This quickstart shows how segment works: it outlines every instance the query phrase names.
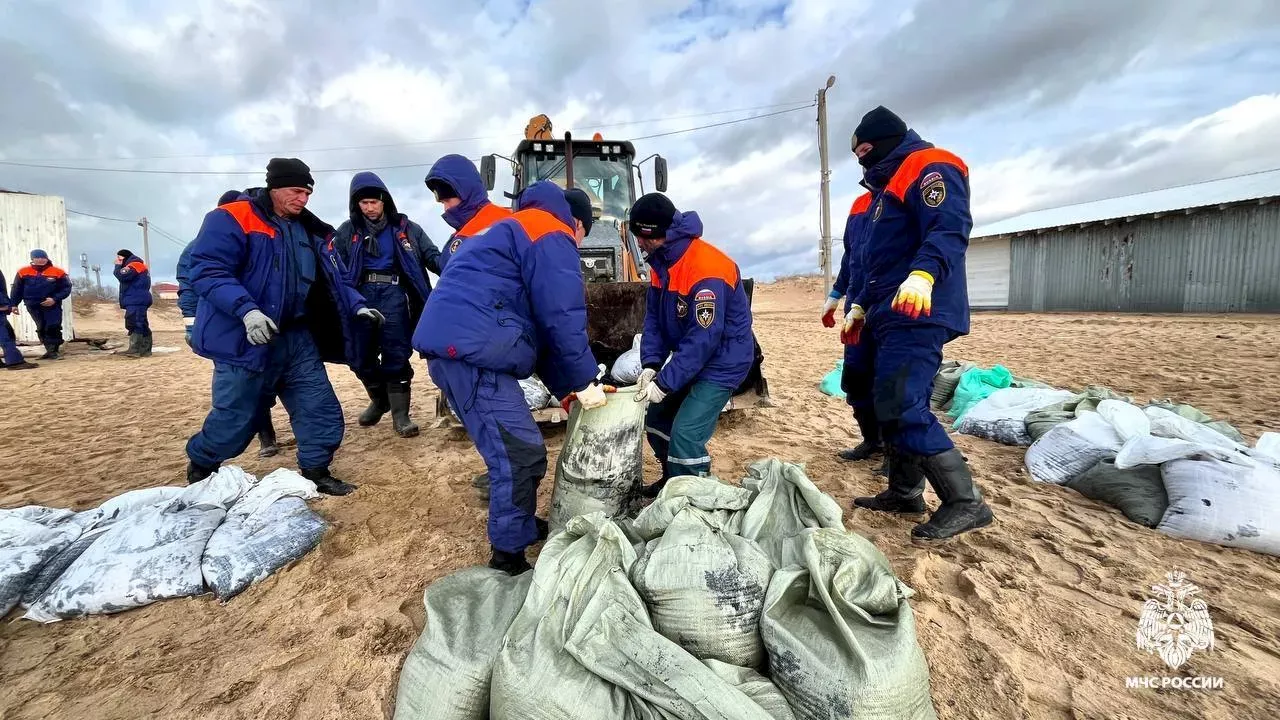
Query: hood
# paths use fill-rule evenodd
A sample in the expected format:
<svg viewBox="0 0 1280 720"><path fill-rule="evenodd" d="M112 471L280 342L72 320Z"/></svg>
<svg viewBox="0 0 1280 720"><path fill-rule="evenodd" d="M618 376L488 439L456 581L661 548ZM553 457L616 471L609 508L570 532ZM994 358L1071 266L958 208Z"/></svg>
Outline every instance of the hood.
<svg viewBox="0 0 1280 720"><path fill-rule="evenodd" d="M424 181L440 180L452 187L462 202L456 207L445 211L442 216L448 224L456 230L470 221L489 199L480 174L472 161L462 155L450 154L442 157L434 163Z"/></svg>
<svg viewBox="0 0 1280 720"><path fill-rule="evenodd" d="M543 180L529 186L518 195L516 201L516 210L539 209L550 213L570 228L575 226L570 206L564 195L564 191L560 186L549 180Z"/></svg>
<svg viewBox="0 0 1280 720"><path fill-rule="evenodd" d="M864 171L864 181L874 191L879 191L885 188L906 157L915 151L934 147L931 143L925 141L913 130L908 130L901 143L880 162Z"/></svg>
<svg viewBox="0 0 1280 720"><path fill-rule="evenodd" d="M684 254L693 239L701 237L704 227L696 211L681 212L677 211L673 217L672 225L667 230L664 244L653 252L648 255L647 261L651 264L664 268L670 267Z"/></svg>
<svg viewBox="0 0 1280 720"><path fill-rule="evenodd" d="M349 192L349 210L353 222L363 221L364 216L360 210L355 196L358 191L369 188L376 188L386 195L384 213L389 222L399 214L397 210L392 196L384 182L374 172L364 171L356 174L351 180Z"/></svg>

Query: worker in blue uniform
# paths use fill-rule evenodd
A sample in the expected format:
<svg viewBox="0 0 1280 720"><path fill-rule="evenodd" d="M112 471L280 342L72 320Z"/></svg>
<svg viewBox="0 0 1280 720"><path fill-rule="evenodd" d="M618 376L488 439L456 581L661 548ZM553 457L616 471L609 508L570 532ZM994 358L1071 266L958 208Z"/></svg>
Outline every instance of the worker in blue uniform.
<svg viewBox="0 0 1280 720"><path fill-rule="evenodd" d="M178 287L178 306L183 317L185 342L192 347L192 333L197 313L199 298L190 282L191 251L196 241L192 240L185 247L179 258L176 268L176 276ZM271 393L266 396L258 414L255 424L259 445L259 458L273 457L278 454L279 449L271 415L271 409L275 403L275 393ZM241 196L242 190L229 190L220 197L216 206L221 206L234 201Z"/></svg>
<svg viewBox="0 0 1280 720"><path fill-rule="evenodd" d="M861 334L860 342L853 342L849 332L842 330L841 335L844 355L841 378L841 388L852 411L862 439L857 446L838 452L838 458L847 461L859 461L869 459L881 453L883 449L880 428L875 413L873 395L874 367L874 343L867 334ZM843 238L843 252L839 271L823 308L822 324L829 329L837 324L835 316L841 300L845 301L842 316L850 311L854 296L862 288L864 260L861 256L864 245L863 241L869 218L872 195L868 192L859 196L852 205L846 223Z"/></svg>
<svg viewBox="0 0 1280 720"><path fill-rule="evenodd" d="M386 185L374 172L359 172L350 180L349 219L339 226L335 238L335 246L345 263L349 282L357 288L370 307L376 308L387 320L379 326L368 330L368 337L362 340L364 354L356 370L370 399L370 403L357 420L364 427L374 426L389 411L392 416L393 430L401 437L414 437L420 430L410 417L411 381L413 377L411 337L432 288L428 272L440 273L440 253L421 226L399 211Z"/></svg>
<svg viewBox="0 0 1280 720"><path fill-rule="evenodd" d="M361 355L355 325L360 322L381 323L383 318L347 282L344 265L333 246L334 230L305 209L315 183L306 164L294 158L273 158L267 166L266 187L253 189L206 214L191 251L190 283L200 298L191 340L196 353L214 361L212 408L202 427L187 443L189 483L205 479L223 462L242 453L255 434L257 416L266 395L277 393L287 410L297 442L297 460L302 475L313 482L321 493L344 496L357 488L332 476L329 465L345 434L342 410L323 363L355 364Z"/></svg>
<svg viewBox="0 0 1280 720"><path fill-rule="evenodd" d="M738 266L724 252L702 239L703 226L697 212L680 212L666 196L652 192L638 199L629 212L629 224L652 271L641 345L642 371L638 379L636 401L647 401L646 430L649 443L662 468L662 478L644 489L645 496L655 497L669 478L684 475L709 475L712 460L706 445L713 435L721 413L735 390L749 375L756 356L751 311Z"/></svg>
<svg viewBox="0 0 1280 720"><path fill-rule="evenodd" d="M874 405L884 439L893 449L888 489L873 497L855 497L855 506L888 512L923 513L923 480L930 482L942 505L912 531L913 537L935 541L988 525L994 520L965 460L929 407L934 378L942 362L942 345L970 331L965 259L972 224L967 167L960 158L923 140L896 115L882 106L865 114L853 135L851 149L864 169L864 181L874 195L863 253L865 279L846 315L843 331L856 343L869 332L874 343Z"/></svg>
<svg viewBox="0 0 1280 720"><path fill-rule="evenodd" d="M537 487L547 468L546 448L517 381L536 372L555 396L563 398L573 393L586 411L606 404L605 388L597 382L602 375L588 344L585 297L578 247L592 225L591 204L582 189L563 190L550 181L540 181L523 190L516 198L518 212L466 240L449 261L414 333L413 346L427 357L429 373L463 424L486 464L490 483L488 533L493 552L489 565L515 575L529 569L525 549L547 535L546 523L535 516Z"/></svg>
<svg viewBox="0 0 1280 720"><path fill-rule="evenodd" d="M50 360L60 359L59 347L63 344L62 319L62 302L71 295L72 286L68 273L52 264L46 252L41 249L33 249L30 254L30 263L19 269L10 292L15 303L22 302L36 326L38 335L46 351L39 359Z"/></svg>
<svg viewBox="0 0 1280 720"><path fill-rule="evenodd" d="M113 273L119 283L119 304L125 315L125 326L129 339L129 348L122 355L133 357L146 357L152 354L152 334L148 319L148 310L153 301L151 293L151 275L145 262L127 249L122 249L117 252Z"/></svg>
<svg viewBox="0 0 1280 720"><path fill-rule="evenodd" d="M8 316L17 312L16 301L10 299L6 279L0 270L0 350L3 354L3 361L5 369L12 370L38 369L38 364L26 362L16 342L16 334L9 320Z"/></svg>
<svg viewBox="0 0 1280 720"><path fill-rule="evenodd" d="M496 205L490 201L482 178L472 161L462 155L450 154L442 157L435 162L424 181L438 203L444 206L443 219L455 230L442 249L440 263L442 268L457 251L465 240L483 231L493 224L512 215L510 210Z"/></svg>

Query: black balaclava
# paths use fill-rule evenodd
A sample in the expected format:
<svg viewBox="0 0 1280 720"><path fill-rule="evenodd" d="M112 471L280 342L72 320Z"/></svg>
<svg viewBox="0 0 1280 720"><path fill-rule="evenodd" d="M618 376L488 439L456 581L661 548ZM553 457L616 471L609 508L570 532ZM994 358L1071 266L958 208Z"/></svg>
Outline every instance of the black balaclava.
<svg viewBox="0 0 1280 720"><path fill-rule="evenodd" d="M902 141L908 129L904 121L894 113L883 106L879 106L864 115L854 132L851 142L851 151L863 143L871 143L873 148L868 154L858 159L859 163L865 168L873 167L890 154Z"/></svg>

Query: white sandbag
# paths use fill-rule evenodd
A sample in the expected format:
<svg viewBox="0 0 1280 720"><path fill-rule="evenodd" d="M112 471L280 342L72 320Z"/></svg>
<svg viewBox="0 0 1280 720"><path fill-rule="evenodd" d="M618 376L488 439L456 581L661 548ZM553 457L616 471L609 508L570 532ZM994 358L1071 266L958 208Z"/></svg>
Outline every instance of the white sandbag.
<svg viewBox="0 0 1280 720"><path fill-rule="evenodd" d="M1261 462L1250 466L1208 459L1204 460L1176 460L1160 466L1170 506L1156 529L1171 536L1241 548L1280 556L1280 470Z"/></svg>
<svg viewBox="0 0 1280 720"><path fill-rule="evenodd" d="M775 684L766 677L752 669L729 665L715 660L704 660L704 664L709 668L721 679L738 689L763 709L773 720L796 720L785 698Z"/></svg>
<svg viewBox="0 0 1280 720"><path fill-rule="evenodd" d="M600 511L612 518L633 512L643 484L643 455L645 404L634 402L636 389L621 388L607 395L607 405L586 411L576 402L571 409L566 430L566 436L556 463L554 484L548 521L552 532L558 532L573 517Z"/></svg>
<svg viewBox="0 0 1280 720"><path fill-rule="evenodd" d="M756 494L742 521L741 535L758 543L777 569L785 567L796 559L792 550L795 538L803 529L820 527L843 529L843 514L840 505L832 498L819 490L806 476L801 465L770 458L751 464L748 469L748 475L742 482L742 486Z"/></svg>
<svg viewBox="0 0 1280 720"><path fill-rule="evenodd" d="M1259 438L1255 445L1255 455L1261 454L1280 463L1280 433L1272 432L1265 432Z"/></svg>
<svg viewBox="0 0 1280 720"><path fill-rule="evenodd" d="M1178 459L1191 458L1214 459L1248 465L1253 464L1252 449L1237 443L1216 430L1163 408L1151 406L1142 411L1146 432L1132 432L1128 438L1118 424L1117 429L1126 441L1115 460L1118 469L1127 469L1143 465L1158 465ZM1099 405L1099 413L1108 408L1106 404L1117 402L1108 400ZM1114 426L1120 420L1112 419ZM1135 418L1133 426L1139 425Z"/></svg>
<svg viewBox="0 0 1280 720"><path fill-rule="evenodd" d="M97 613L113 613L149 604L162 599L200 594L205 592L200 560L206 544L225 516L228 508L250 487L251 478L238 467L227 466L206 479L189 486L168 504L146 507L115 523L66 569L38 602L34 603L24 617L41 622L50 622Z"/></svg>
<svg viewBox="0 0 1280 720"><path fill-rule="evenodd" d="M202 574L206 583L219 599L225 601L305 555L319 543L328 526L327 522L307 506L305 500L319 497L314 484L293 470L278 469L256 483L232 506L223 522L213 533L205 547L201 562Z"/></svg>
<svg viewBox="0 0 1280 720"><path fill-rule="evenodd" d="M571 518L562 532L550 536L538 557L529 594L507 633L493 670L490 709L492 720L594 720L598 718L632 718L630 693L589 671L564 647L578 625L593 626L608 607L616 604L648 625L645 605L626 577L636 558L633 548L616 525L599 512Z"/></svg>
<svg viewBox="0 0 1280 720"><path fill-rule="evenodd" d="M18 603L27 587L45 564L78 538L82 531L81 526L71 520L76 516L72 511L38 506L26 506L15 509L0 510L0 617L4 616Z"/></svg>
<svg viewBox="0 0 1280 720"><path fill-rule="evenodd" d="M1114 427L1096 412L1084 412L1074 420L1054 426L1028 448L1025 458L1025 463L1033 479L1039 482L1061 485L1077 477L1097 464L1101 460L1114 457L1122 447L1122 442Z"/></svg>
<svg viewBox="0 0 1280 720"><path fill-rule="evenodd" d="M494 663L508 629L524 602L534 576L532 571L513 577L504 572L484 567L471 567L432 582L424 591L425 627L410 651L400 672L393 720L484 720L489 717L491 677Z"/></svg>
<svg viewBox="0 0 1280 720"><path fill-rule="evenodd" d="M642 510L630 525L641 539L650 540L661 535L681 510L691 507L704 511L714 518L717 526L730 533L740 533L742 520L754 497L753 493L745 488L726 484L713 477L693 476L678 476L669 479L653 502ZM625 532L628 528L620 523Z"/></svg>
<svg viewBox="0 0 1280 720"><path fill-rule="evenodd" d="M755 542L726 531L721 520L712 514L694 507L686 507L678 513L662 535L647 544L642 555L631 570L632 582L647 606L654 629L682 647L699 660L713 659L744 667L760 667L765 656L757 628L766 590L773 571L771 560Z"/></svg>
<svg viewBox="0 0 1280 720"><path fill-rule="evenodd" d="M1074 398L1075 394L1070 391L1038 388L1017 388L1011 387L998 390L975 405L956 422L955 431L1012 446L1030 446L1032 438L1027 429L1025 420L1028 414L1038 409Z"/></svg>
<svg viewBox="0 0 1280 720"><path fill-rule="evenodd" d="M635 334L631 349L621 354L614 363L610 373L613 379L624 386L636 383L642 371L641 348L642 334Z"/></svg>
<svg viewBox="0 0 1280 720"><path fill-rule="evenodd" d="M1137 437L1152 435L1152 425L1147 413L1133 404L1115 399L1103 399L1098 403L1096 412L1113 427L1122 443Z"/></svg>
<svg viewBox="0 0 1280 720"><path fill-rule="evenodd" d="M1184 417L1166 409L1152 406L1143 410L1150 421L1150 433L1155 436L1182 440L1220 449L1232 453L1238 451L1242 446L1219 432L1207 426Z"/></svg>
<svg viewBox="0 0 1280 720"><path fill-rule="evenodd" d="M930 696L928 666L916 639L914 615L906 600L914 593L896 578L886 558L867 539L841 530L804 530L798 538L799 565L775 571L766 599L760 629L768 653L772 678L799 720L901 719L905 720L937 718Z"/></svg>
<svg viewBox="0 0 1280 720"><path fill-rule="evenodd" d="M537 376L532 376L518 381L524 395L526 405L530 411L540 410L549 406L551 399L551 393Z"/></svg>

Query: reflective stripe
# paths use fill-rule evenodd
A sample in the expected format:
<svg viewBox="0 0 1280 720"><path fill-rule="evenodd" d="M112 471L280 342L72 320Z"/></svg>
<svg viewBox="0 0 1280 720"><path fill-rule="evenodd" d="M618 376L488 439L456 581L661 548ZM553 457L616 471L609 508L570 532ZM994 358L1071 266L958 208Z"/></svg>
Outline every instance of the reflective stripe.
<svg viewBox="0 0 1280 720"><path fill-rule="evenodd" d="M709 464L711 460L710 456L703 456L699 458L678 458L668 456L667 461L671 463L683 465L692 465Z"/></svg>
<svg viewBox="0 0 1280 720"><path fill-rule="evenodd" d="M668 435L663 433L654 428L646 426L645 430L649 433L654 435L668 442L672 441Z"/></svg>

